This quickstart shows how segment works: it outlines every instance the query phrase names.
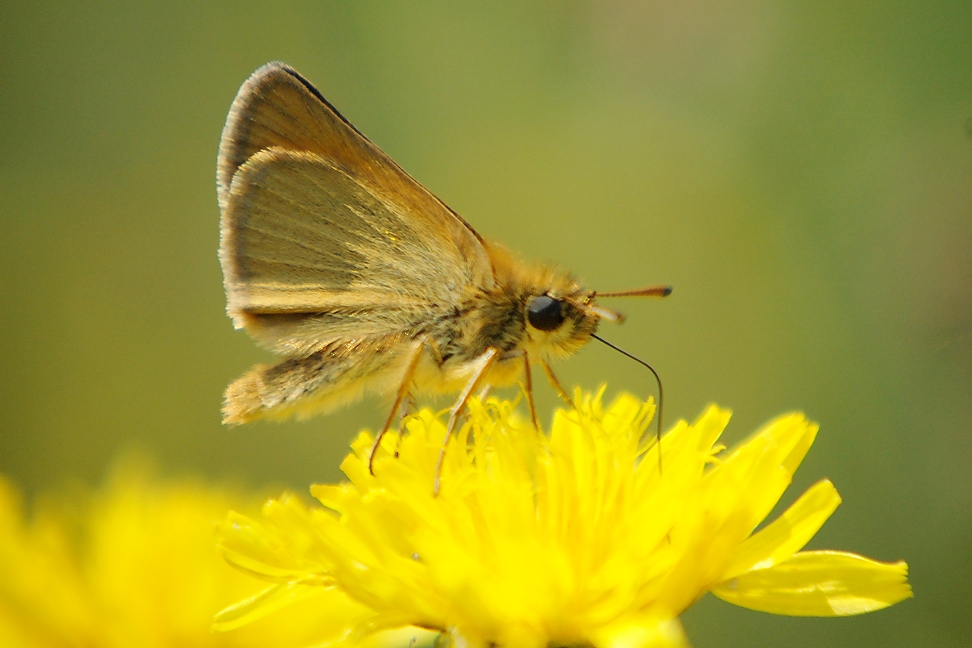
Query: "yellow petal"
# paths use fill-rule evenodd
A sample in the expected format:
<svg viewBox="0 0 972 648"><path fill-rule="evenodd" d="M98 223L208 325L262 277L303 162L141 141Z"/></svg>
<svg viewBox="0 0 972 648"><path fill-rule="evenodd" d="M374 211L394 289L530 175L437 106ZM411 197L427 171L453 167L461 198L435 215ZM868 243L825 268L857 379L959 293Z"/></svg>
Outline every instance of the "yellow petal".
<svg viewBox="0 0 972 648"><path fill-rule="evenodd" d="M690 648L689 643L679 620L676 618L660 620L656 619L639 622L630 622L606 628L595 637L594 643L597 648Z"/></svg>
<svg viewBox="0 0 972 648"><path fill-rule="evenodd" d="M324 590L318 587L306 586L295 583L273 585L253 596L228 607L213 616L213 631L228 631L250 623L297 601L307 597L320 595Z"/></svg>
<svg viewBox="0 0 972 648"><path fill-rule="evenodd" d="M738 517L739 529L748 535L770 512L791 482L793 474L814 441L818 426L809 422L800 412L779 417L767 424L747 441L733 450L708 476L709 484L716 497L730 497L733 501L723 502L722 506Z"/></svg>
<svg viewBox="0 0 972 648"><path fill-rule="evenodd" d="M826 521L841 502L840 497L830 480L822 480L811 487L776 520L750 537L740 545L739 552L725 576L727 580L747 571L771 567L786 560L805 546Z"/></svg>
<svg viewBox="0 0 972 648"><path fill-rule="evenodd" d="M278 582L289 582L308 573L326 573L328 566L308 560L305 548L310 544L306 524L302 529L295 519L303 509L304 518L309 514L297 497L286 494L279 499L268 501L264 506L264 514L269 522L261 523L231 511L225 520L217 524L218 545L225 560L231 564L263 579ZM287 515L280 514L286 509Z"/></svg>
<svg viewBox="0 0 972 648"><path fill-rule="evenodd" d="M895 563L880 563L856 554L832 551L800 552L788 560L773 567L749 571L712 588L713 594L730 603L758 611L795 616L848 616L882 609L912 596L910 587L906 582L907 564L902 561Z"/></svg>

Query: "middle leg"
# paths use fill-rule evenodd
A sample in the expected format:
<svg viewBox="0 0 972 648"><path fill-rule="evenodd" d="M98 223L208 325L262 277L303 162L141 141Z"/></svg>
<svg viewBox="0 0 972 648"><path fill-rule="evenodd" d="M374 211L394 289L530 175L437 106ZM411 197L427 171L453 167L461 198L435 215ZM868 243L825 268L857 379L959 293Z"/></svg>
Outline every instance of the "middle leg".
<svg viewBox="0 0 972 648"><path fill-rule="evenodd" d="M481 382L498 357L499 352L495 347L490 347L476 360L479 364L452 408L450 414L445 435L436 466L433 495L439 495L441 476L447 446L456 427L459 417L471 394Z"/></svg>

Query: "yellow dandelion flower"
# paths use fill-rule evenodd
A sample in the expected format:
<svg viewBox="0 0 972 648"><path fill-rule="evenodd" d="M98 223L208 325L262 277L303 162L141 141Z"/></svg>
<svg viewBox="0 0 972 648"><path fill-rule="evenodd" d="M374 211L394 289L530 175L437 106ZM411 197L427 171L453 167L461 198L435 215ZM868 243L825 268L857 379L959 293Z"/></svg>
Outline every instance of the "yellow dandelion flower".
<svg viewBox="0 0 972 648"><path fill-rule="evenodd" d="M215 545L213 523L233 507L258 510L253 496L188 481L160 481L131 461L96 492L49 493L31 517L25 516L17 490L0 476L0 646L27 648L75 647L112 648L303 646L328 641L343 633L347 623L364 617L368 610L339 591L320 589L313 597L239 631L222 634L211 631L213 613L254 592L260 584L226 564Z"/></svg>
<svg viewBox="0 0 972 648"><path fill-rule="evenodd" d="M833 616L863 613L888 606L911 596L904 562L884 564L854 554L830 551L800 551L839 504L840 498L829 480L818 481L777 520L754 532L780 498L815 437L818 428L800 414L787 414L772 421L728 454L717 442L731 414L711 406L694 423L678 422L658 444L641 442L654 408L626 394L602 408L601 395L577 394L578 409L556 413L549 437L536 433L514 414L512 403L493 399L469 405L469 421L448 448L438 497L432 491L437 456L446 430L439 417L427 409L410 418L396 459L397 438L387 439L370 475L367 462L372 436L362 432L341 466L350 482L311 487L323 508L308 508L291 495L266 503L262 522L231 513L219 531L227 560L274 583L264 594L217 616L217 627L232 627L262 616L270 607L265 602L284 600L308 589L340 590L369 609L370 616L347 624L349 641L382 629L413 625L441 632L458 645L541 647L555 645L589 645L601 648L687 645L677 616L707 591L736 605L779 614Z"/></svg>

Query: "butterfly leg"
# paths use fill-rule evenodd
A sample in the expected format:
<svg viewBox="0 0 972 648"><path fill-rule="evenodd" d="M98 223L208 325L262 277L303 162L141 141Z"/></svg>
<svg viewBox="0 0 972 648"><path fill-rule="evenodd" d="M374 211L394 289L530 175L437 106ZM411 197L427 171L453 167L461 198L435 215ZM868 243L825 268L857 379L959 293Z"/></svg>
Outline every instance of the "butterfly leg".
<svg viewBox="0 0 972 648"><path fill-rule="evenodd" d="M533 396L533 389L531 369L528 353L524 350L517 350L505 354L499 359L507 360L522 356L524 363L524 390L526 394L527 401L531 416L531 420L535 429L539 431L540 429ZM487 385L480 392L478 396L481 401L485 401L493 386Z"/></svg>
<svg viewBox="0 0 972 648"><path fill-rule="evenodd" d="M472 393L482 380L497 358L499 353L496 348L491 347L478 358L479 366L471 377L450 411L446 432L437 462L434 484L433 495L438 495L440 488L441 474L444 462L446 449L457 424L459 417Z"/></svg>
<svg viewBox="0 0 972 648"><path fill-rule="evenodd" d="M379 432L376 436L369 455L369 473L374 476L373 463L376 455L381 443L382 439L389 429L399 410L404 399L408 396L413 376L419 361L425 348L424 343L419 343L415 348L405 370L401 384L398 390L394 404L384 424Z"/></svg>
<svg viewBox="0 0 972 648"><path fill-rule="evenodd" d="M561 399L565 401L571 408L575 407L574 403L553 372L546 360L541 359L539 362L543 368L549 381L557 392Z"/></svg>
<svg viewBox="0 0 972 648"><path fill-rule="evenodd" d="M533 387L531 370L529 357L526 351L523 352L524 370L524 386L533 425L538 432L541 429L539 425L533 394Z"/></svg>
<svg viewBox="0 0 972 648"><path fill-rule="evenodd" d="M411 392L407 392L400 409L399 428L394 457L398 458L404 434L406 420L415 410L417 406L415 399Z"/></svg>

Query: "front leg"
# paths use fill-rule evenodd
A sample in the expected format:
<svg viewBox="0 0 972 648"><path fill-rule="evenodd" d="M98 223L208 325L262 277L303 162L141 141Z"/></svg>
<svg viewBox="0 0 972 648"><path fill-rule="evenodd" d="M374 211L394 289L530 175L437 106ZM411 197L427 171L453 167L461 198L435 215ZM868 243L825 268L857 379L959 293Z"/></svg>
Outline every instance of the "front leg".
<svg viewBox="0 0 972 648"><path fill-rule="evenodd" d="M535 430L540 431L540 429L534 401L531 369L529 356L527 351L523 349L519 349L503 354L499 359L499 361L511 360L522 357L524 366L524 383L523 385L532 422ZM484 391L489 389L488 385Z"/></svg>
<svg viewBox="0 0 972 648"><path fill-rule="evenodd" d="M546 374L549 381L562 400L564 400L569 407L576 408L573 401L553 372L546 360L541 359L540 362Z"/></svg>
<svg viewBox="0 0 972 648"><path fill-rule="evenodd" d="M533 389L531 371L529 357L526 351L523 351L524 373L524 386L526 394L532 422L535 429L539 434L540 428L536 411L533 393Z"/></svg>

